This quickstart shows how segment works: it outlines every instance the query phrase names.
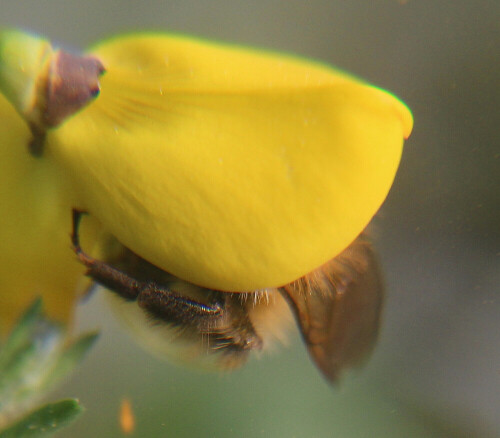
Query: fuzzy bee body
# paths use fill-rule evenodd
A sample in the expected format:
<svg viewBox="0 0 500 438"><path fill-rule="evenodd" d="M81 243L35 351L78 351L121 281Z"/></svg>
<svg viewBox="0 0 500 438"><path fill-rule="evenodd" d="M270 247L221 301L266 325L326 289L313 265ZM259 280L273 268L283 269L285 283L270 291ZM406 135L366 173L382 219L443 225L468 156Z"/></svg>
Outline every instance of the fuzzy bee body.
<svg viewBox="0 0 500 438"><path fill-rule="evenodd" d="M180 279L160 269L121 245L107 245L118 249L105 256L106 262L89 257L79 246L78 229L81 213L74 211L73 247L81 262L87 266L87 275L114 293L113 302L138 337L155 351L176 361L214 369L232 369L245 363L251 351L260 351L273 338L280 337L290 319L286 309L286 302L292 311L311 357L328 381L335 381L343 369L356 365L372 350L377 337L382 299L382 286L374 254L368 242L362 235L338 256L311 273L283 287L250 292L225 292L201 287Z"/></svg>

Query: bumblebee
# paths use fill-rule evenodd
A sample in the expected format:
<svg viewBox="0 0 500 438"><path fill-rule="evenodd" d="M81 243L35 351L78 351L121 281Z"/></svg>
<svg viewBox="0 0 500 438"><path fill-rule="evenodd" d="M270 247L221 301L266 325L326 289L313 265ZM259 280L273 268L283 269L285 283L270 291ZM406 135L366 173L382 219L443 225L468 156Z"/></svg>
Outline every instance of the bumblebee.
<svg viewBox="0 0 500 438"><path fill-rule="evenodd" d="M160 269L116 242L106 262L90 256L80 247L78 231L83 212L73 210L72 246L79 260L87 269L86 275L115 294L115 306L132 327L134 334L160 354L178 362L197 363L205 368L226 370L238 367L245 363L251 351L260 351L275 338L279 338L288 321L287 303L294 316L312 360L329 382L336 382L342 370L357 365L371 352L377 339L383 296L381 276L373 249L365 235L361 235L342 253L311 273L281 287L245 292L227 292L197 286Z"/></svg>

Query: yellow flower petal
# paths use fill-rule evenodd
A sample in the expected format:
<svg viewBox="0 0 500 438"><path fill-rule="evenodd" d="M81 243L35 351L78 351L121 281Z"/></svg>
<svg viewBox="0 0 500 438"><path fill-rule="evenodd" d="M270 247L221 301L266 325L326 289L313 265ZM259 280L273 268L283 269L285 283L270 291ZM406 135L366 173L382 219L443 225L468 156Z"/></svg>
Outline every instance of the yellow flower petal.
<svg viewBox="0 0 500 438"><path fill-rule="evenodd" d="M72 253L69 235L71 231L71 201L67 190L68 182L62 179L59 170L53 162L32 157L28 152L28 143L32 136L26 124L2 95L0 95L0 203L2 210L0 217L0 334L6 331L11 324L36 296L42 295L48 315L66 322L71 316L77 289L77 284L81 281L84 270ZM87 225L85 234L88 245L92 242Z"/></svg>
<svg viewBox="0 0 500 438"><path fill-rule="evenodd" d="M222 290L244 291L283 285L311 271L339 253L363 230L386 197L398 167L404 138L410 134L413 119L404 104L389 94L328 67L288 57L207 43L188 38L148 35L116 38L97 47L93 52L102 62L107 72L101 81L101 95L94 103L48 135L48 149L77 187L81 208L86 209L126 246L165 270L193 283Z"/></svg>

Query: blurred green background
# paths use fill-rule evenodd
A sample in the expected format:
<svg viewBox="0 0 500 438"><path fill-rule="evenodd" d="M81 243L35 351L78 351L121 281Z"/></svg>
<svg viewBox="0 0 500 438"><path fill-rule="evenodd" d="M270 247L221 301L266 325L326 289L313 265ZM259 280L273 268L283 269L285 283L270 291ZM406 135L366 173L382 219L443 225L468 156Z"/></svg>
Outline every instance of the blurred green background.
<svg viewBox="0 0 500 438"><path fill-rule="evenodd" d="M56 396L78 396L87 408L87 414L63 436L74 437L121 437L117 418L122 398L130 398L137 420L136 437L491 437L500 435L500 315L499 311L500 257L500 201L499 86L500 4L497 0L384 0L232 1L88 0L83 2L20 0L0 4L0 24L34 31L71 47L83 48L100 39L117 33L148 29L189 33L204 37L291 52L329 62L393 92L409 105L415 116L415 130L406 145L402 165L388 199L376 221L376 241L384 267L387 289L383 329L377 350L365 369L331 389L311 364L296 334L291 336L291 345L251 361L246 368L227 375L212 375L175 367L151 356L135 345L107 308L101 292L78 310L78 329L101 328L102 337L81 368Z"/></svg>

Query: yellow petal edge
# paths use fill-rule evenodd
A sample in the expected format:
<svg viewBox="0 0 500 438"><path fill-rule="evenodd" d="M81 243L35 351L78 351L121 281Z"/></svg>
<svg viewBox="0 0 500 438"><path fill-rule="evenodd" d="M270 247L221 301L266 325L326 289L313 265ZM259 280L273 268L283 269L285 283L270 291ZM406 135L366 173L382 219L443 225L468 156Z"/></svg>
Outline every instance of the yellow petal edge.
<svg viewBox="0 0 500 438"><path fill-rule="evenodd" d="M55 159L77 189L78 208L87 210L126 246L168 272L199 285L227 291L247 291L283 285L315 269L343 250L364 229L384 200L392 184L400 159L404 139L412 130L412 115L406 106L392 95L326 66L289 57L176 36L145 34L114 38L95 47L91 52L101 60L107 71L101 81L101 95L93 104L48 134L47 155Z"/></svg>

